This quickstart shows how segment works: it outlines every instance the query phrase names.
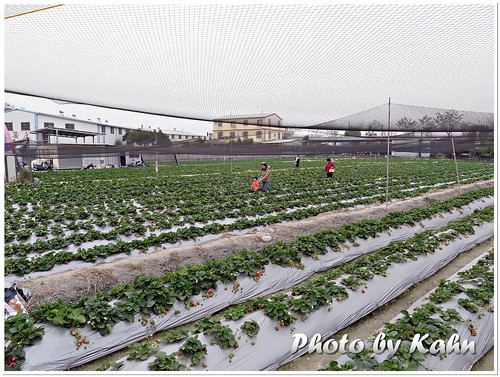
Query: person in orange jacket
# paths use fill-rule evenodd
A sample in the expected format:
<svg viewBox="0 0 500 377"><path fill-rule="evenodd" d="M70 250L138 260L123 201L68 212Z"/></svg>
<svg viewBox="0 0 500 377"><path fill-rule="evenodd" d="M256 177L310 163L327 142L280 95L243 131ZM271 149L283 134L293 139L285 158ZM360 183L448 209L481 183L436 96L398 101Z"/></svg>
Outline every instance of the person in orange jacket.
<svg viewBox="0 0 500 377"><path fill-rule="evenodd" d="M332 159L328 158L326 160L327 162L325 167L325 171L327 175L328 178L330 178L334 175L333 174L335 168L335 164L330 160Z"/></svg>
<svg viewBox="0 0 500 377"><path fill-rule="evenodd" d="M260 189L260 184L257 177L254 177L253 180L251 187L251 191L254 192L255 192Z"/></svg>

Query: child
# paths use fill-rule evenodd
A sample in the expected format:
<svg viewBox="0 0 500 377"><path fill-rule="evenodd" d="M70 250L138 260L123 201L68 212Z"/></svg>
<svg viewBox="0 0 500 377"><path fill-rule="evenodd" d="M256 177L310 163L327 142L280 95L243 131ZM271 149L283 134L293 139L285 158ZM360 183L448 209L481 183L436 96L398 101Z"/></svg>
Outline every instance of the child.
<svg viewBox="0 0 500 377"><path fill-rule="evenodd" d="M251 187L251 191L254 192L255 192L260 189L260 184L257 177L254 177L253 180Z"/></svg>

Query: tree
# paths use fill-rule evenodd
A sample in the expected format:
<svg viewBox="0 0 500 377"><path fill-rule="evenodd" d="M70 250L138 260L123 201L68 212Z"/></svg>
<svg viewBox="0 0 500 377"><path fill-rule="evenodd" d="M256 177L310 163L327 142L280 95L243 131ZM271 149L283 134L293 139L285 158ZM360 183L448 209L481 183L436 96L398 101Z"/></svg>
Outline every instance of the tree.
<svg viewBox="0 0 500 377"><path fill-rule="evenodd" d="M154 143L156 138L155 139L155 134L152 132L147 131L143 130L131 130L133 131L129 131L123 136L123 140L128 144L136 144L141 146L150 145Z"/></svg>
<svg viewBox="0 0 500 377"><path fill-rule="evenodd" d="M414 120L405 116L397 121L396 125L407 130L415 130L417 123L418 122Z"/></svg>
<svg viewBox="0 0 500 377"><path fill-rule="evenodd" d="M133 130L128 132L123 136L123 140L128 144L143 146L150 145L169 146L171 145L171 141L168 135L164 134L161 130L152 132L153 131L139 130Z"/></svg>
<svg viewBox="0 0 500 377"><path fill-rule="evenodd" d="M158 146L169 146L172 144L170 139L168 135L164 134L160 129L157 134L155 140L155 144L156 142Z"/></svg>
<svg viewBox="0 0 500 377"><path fill-rule="evenodd" d="M448 110L443 114L439 112L436 113L436 118L435 122L438 127L447 129L449 132L453 130L458 131L463 124L462 119L463 115L458 113L457 111L452 109L453 110Z"/></svg>

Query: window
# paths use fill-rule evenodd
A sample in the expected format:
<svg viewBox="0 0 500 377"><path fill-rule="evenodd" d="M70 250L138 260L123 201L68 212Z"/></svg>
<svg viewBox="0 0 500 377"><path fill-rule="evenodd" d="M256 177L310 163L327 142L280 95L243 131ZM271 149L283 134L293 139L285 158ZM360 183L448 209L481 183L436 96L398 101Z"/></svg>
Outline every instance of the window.
<svg viewBox="0 0 500 377"><path fill-rule="evenodd" d="M30 129L30 122L21 122L21 131L29 131Z"/></svg>
<svg viewBox="0 0 500 377"><path fill-rule="evenodd" d="M281 126L281 122L282 121L278 120L278 126Z"/></svg>
<svg viewBox="0 0 500 377"><path fill-rule="evenodd" d="M233 131L234 132L230 132L230 138L235 138L235 132Z"/></svg>
<svg viewBox="0 0 500 377"><path fill-rule="evenodd" d="M247 131L243 131L243 133L242 134L244 139L248 138L248 132Z"/></svg>
<svg viewBox="0 0 500 377"><path fill-rule="evenodd" d="M274 138L276 139L276 134L274 134Z"/></svg>
<svg viewBox="0 0 500 377"><path fill-rule="evenodd" d="M244 121L244 125L248 125L248 120L245 119Z"/></svg>
<svg viewBox="0 0 500 377"><path fill-rule="evenodd" d="M113 134L115 133L115 131L114 127L110 127L110 133Z"/></svg>
<svg viewBox="0 0 500 377"><path fill-rule="evenodd" d="M272 124L272 120L270 119L268 119L268 125L271 125Z"/></svg>
<svg viewBox="0 0 500 377"><path fill-rule="evenodd" d="M235 128L235 121L231 121L231 126L230 124L231 128Z"/></svg>
<svg viewBox="0 0 500 377"><path fill-rule="evenodd" d="M118 134L121 135L122 135L122 128L118 128Z"/></svg>
<svg viewBox="0 0 500 377"><path fill-rule="evenodd" d="M185 135L185 139L188 139L190 137L187 135Z"/></svg>
<svg viewBox="0 0 500 377"><path fill-rule="evenodd" d="M44 124L44 128L54 128L54 123L49 123L45 122Z"/></svg>
<svg viewBox="0 0 500 377"><path fill-rule="evenodd" d="M268 131L268 138L270 141L271 137L271 131Z"/></svg>
<svg viewBox="0 0 500 377"><path fill-rule="evenodd" d="M101 131L102 133L106 133L106 126L105 125L101 125Z"/></svg>
<svg viewBox="0 0 500 377"><path fill-rule="evenodd" d="M221 127L222 127L222 122L218 122L218 126Z"/></svg>
<svg viewBox="0 0 500 377"><path fill-rule="evenodd" d="M256 138L262 138L262 131L257 131L256 134Z"/></svg>
<svg viewBox="0 0 500 377"><path fill-rule="evenodd" d="M75 128L74 124L67 124L69 123L65 124L65 129L74 130Z"/></svg>
<svg viewBox="0 0 500 377"><path fill-rule="evenodd" d="M13 131L13 123L11 122L5 122L5 125L8 131Z"/></svg>
<svg viewBox="0 0 500 377"><path fill-rule="evenodd" d="M217 137L218 139L222 139L223 137L223 132L218 132L218 136Z"/></svg>
<svg viewBox="0 0 500 377"><path fill-rule="evenodd" d="M257 120L257 125L261 125L262 124L262 120L260 119Z"/></svg>

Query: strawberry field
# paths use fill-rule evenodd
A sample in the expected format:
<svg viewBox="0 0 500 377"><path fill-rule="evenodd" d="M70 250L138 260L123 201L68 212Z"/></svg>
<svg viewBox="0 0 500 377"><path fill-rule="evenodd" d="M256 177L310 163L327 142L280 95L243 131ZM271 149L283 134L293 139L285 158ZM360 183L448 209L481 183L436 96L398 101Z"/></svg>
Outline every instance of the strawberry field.
<svg viewBox="0 0 500 377"><path fill-rule="evenodd" d="M5 282L17 281L33 290L33 299L26 312L5 319L6 370L67 370L79 367L85 370L135 371L160 370L274 370L308 352L305 347L291 353L294 334L321 335L326 339L377 309L450 263L455 257L492 238L494 217L493 164L473 161L458 161L459 186L453 160L391 160L390 167L388 206L386 210L386 161L381 159L339 159L333 178L325 178L323 159L305 159L298 170L288 158L267 160L272 171L270 192L250 192L251 178L259 175L260 160L195 162L161 167L157 176L153 168L113 169L38 173L39 183L5 186ZM460 294L453 309L427 305L416 326L409 325L415 334L427 326L436 326L431 339L445 339L458 331L452 326L430 321L431 314L458 325L470 324L479 315L485 329L493 319L492 271L482 266L458 288L436 280L431 302L438 305ZM428 356L403 350L375 364L367 351L324 367L330 370L419 370ZM93 294L66 283L86 275L88 280L103 269L119 271L120 279L93 283ZM295 230L280 238L280 229L293 229L316 219L334 219L343 216L349 219L336 226L325 225L313 231ZM481 340L483 352L466 362L471 366L491 347L487 332L478 330L471 339ZM225 254L208 253L204 247L215 243ZM404 337L395 324L388 330L394 339ZM175 266L162 262L176 253L179 262ZM461 361L453 361L447 370L463 370ZM428 363L430 370L442 370L437 363ZM261 234L272 234L271 241L262 241ZM68 289L59 295L57 281ZM50 293L33 288L40 287L54 287ZM473 334L461 332L460 339ZM492 260L492 251L483 260Z"/></svg>

